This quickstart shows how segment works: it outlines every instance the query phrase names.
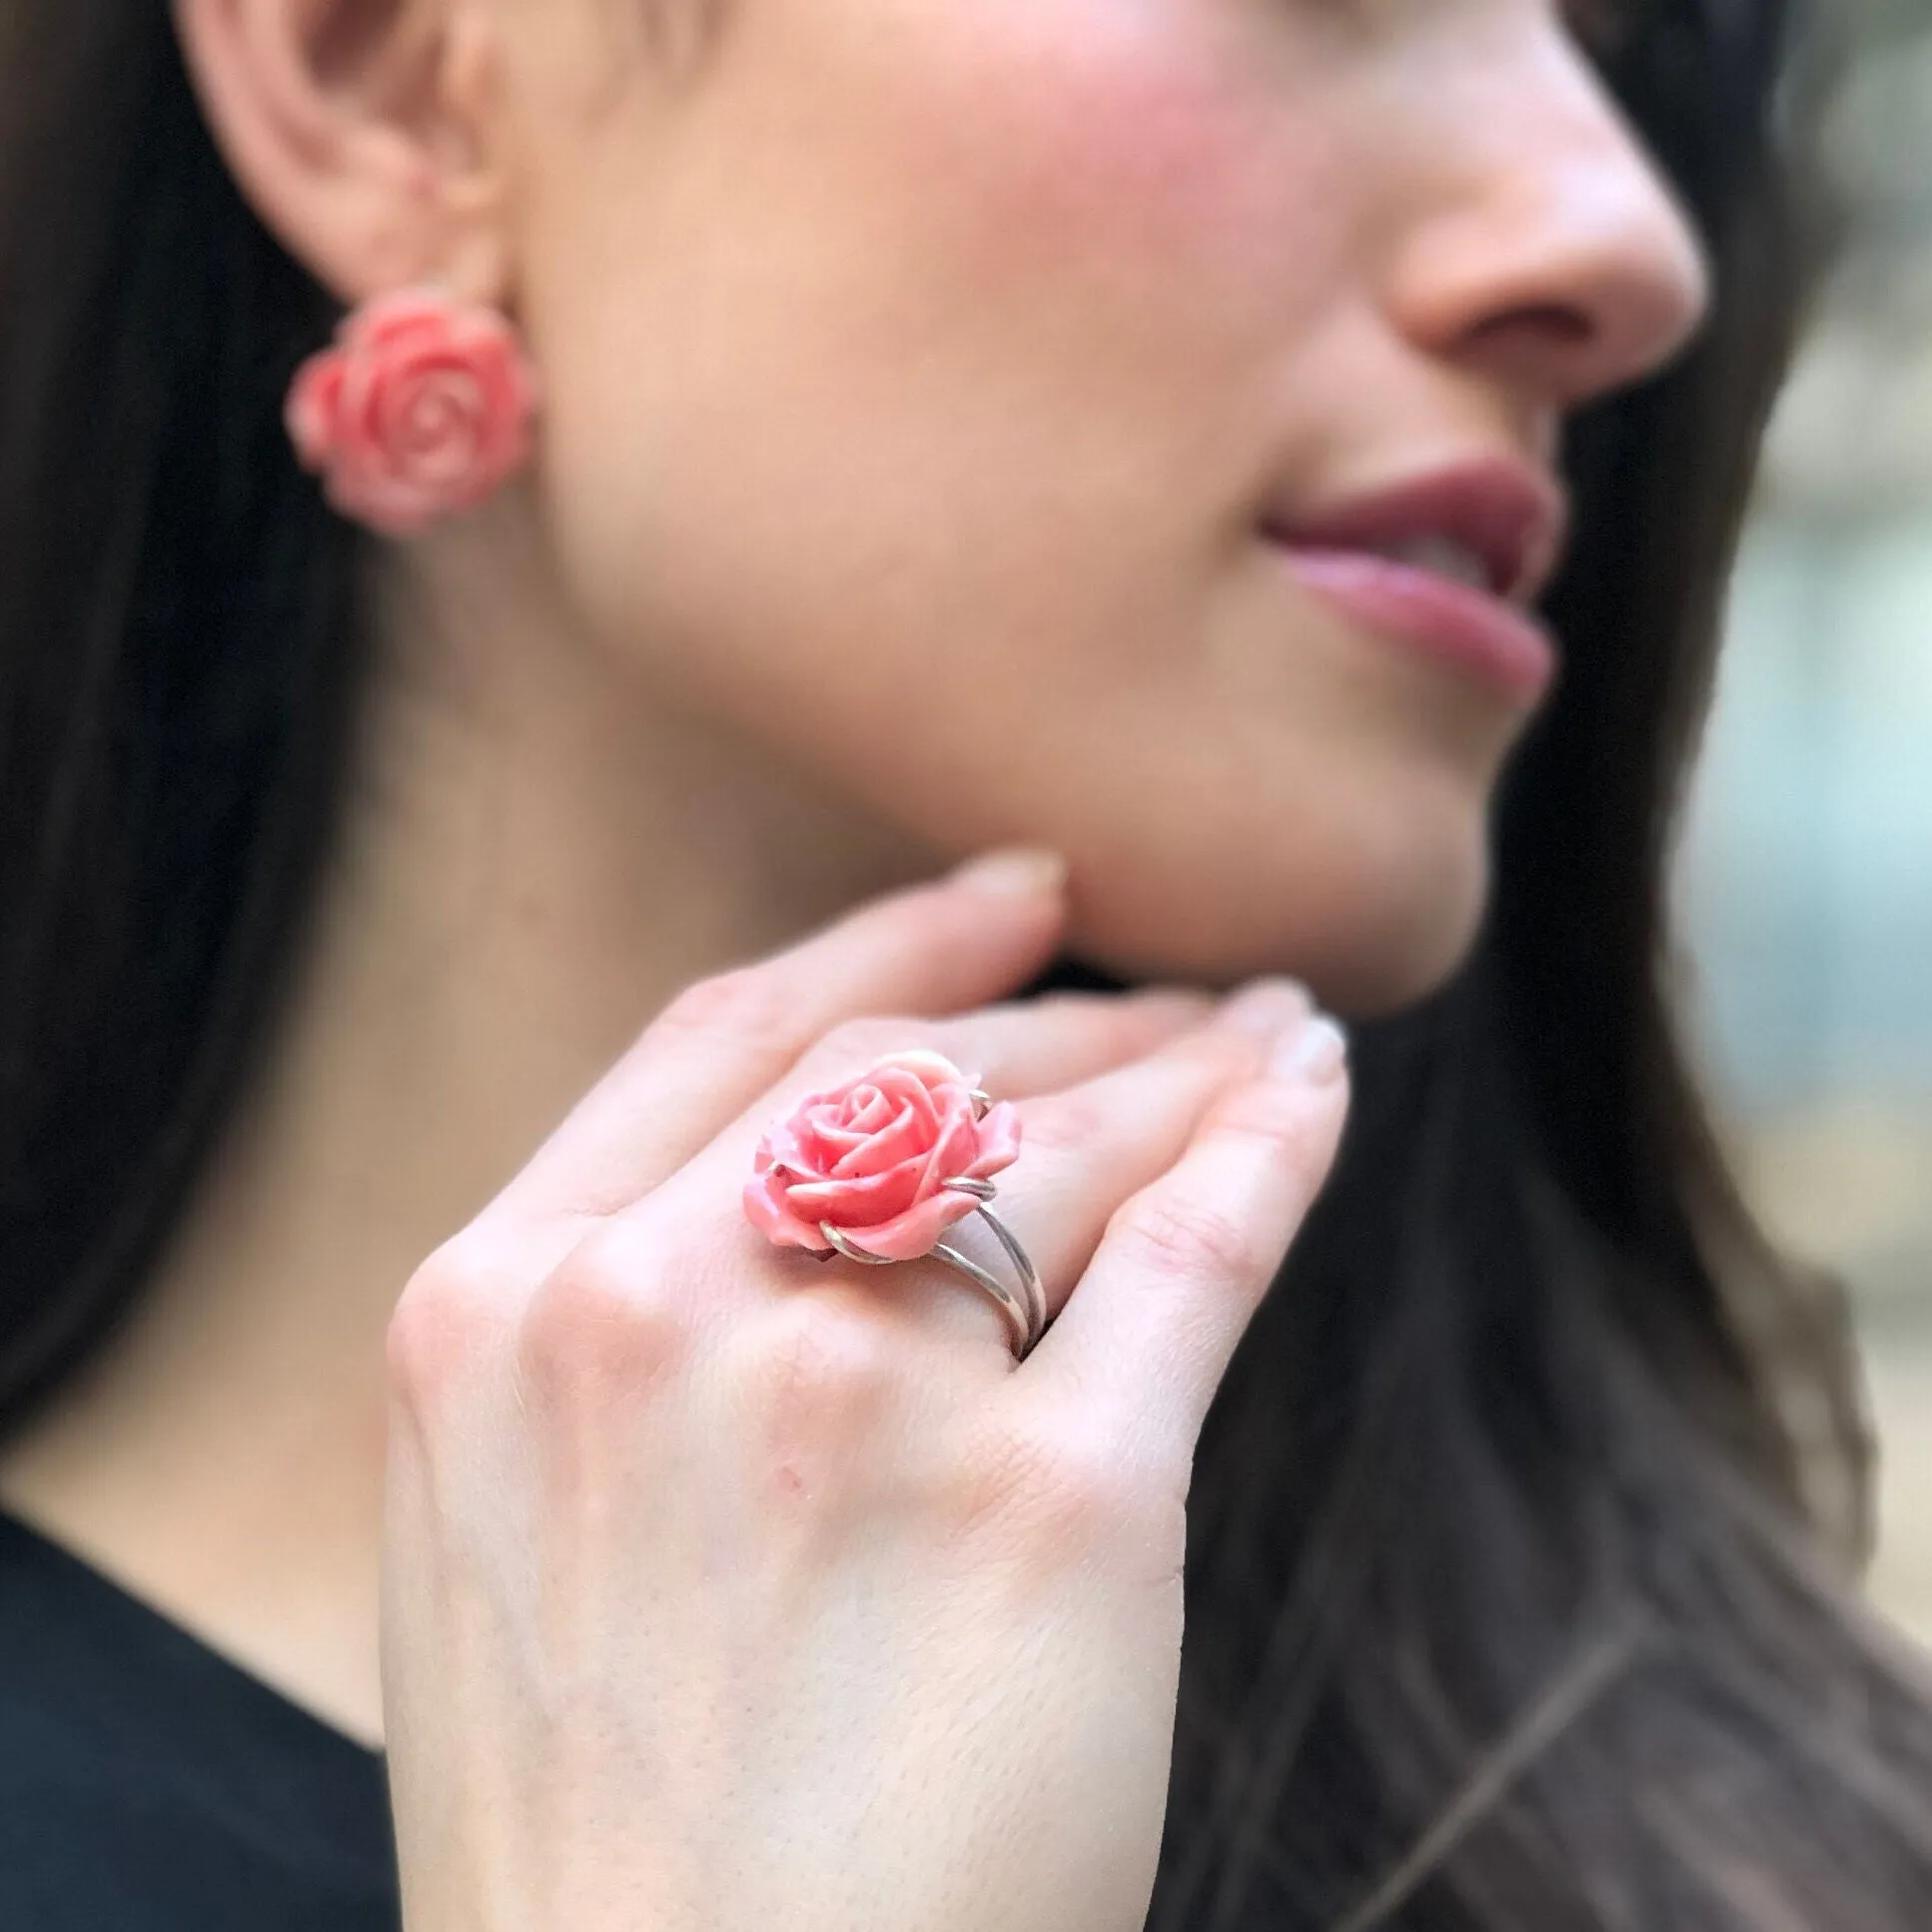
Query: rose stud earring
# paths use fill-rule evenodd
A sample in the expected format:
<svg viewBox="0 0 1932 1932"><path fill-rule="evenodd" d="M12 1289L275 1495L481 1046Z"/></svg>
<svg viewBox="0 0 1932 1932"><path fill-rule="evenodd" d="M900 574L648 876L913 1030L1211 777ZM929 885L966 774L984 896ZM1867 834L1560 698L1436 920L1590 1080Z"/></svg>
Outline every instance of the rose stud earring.
<svg viewBox="0 0 1932 1932"><path fill-rule="evenodd" d="M381 296L357 308L341 324L333 346L310 358L296 374L287 402L285 422L302 467L323 479L325 496L340 513L388 535L403 536L483 503L528 460L537 392L532 370L509 323L495 311L457 300L436 289L422 287Z"/></svg>

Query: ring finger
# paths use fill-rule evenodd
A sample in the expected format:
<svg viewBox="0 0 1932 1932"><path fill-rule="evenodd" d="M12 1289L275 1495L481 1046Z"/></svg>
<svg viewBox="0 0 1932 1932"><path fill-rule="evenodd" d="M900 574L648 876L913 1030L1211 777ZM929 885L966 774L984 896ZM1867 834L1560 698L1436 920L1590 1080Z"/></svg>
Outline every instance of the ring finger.
<svg viewBox="0 0 1932 1932"><path fill-rule="evenodd" d="M1138 1060L1015 1103L1023 1131L1019 1161L1001 1180L993 1212L1032 1260L1045 1293L1049 1320L1065 1305L1119 1205L1178 1161L1204 1111L1229 1084L1251 1077L1274 1039L1305 1024L1313 1012L1306 992L1290 983L1266 982L1224 1004L1210 1023L1180 1034ZM992 1298L940 1259L925 1259L879 1268L844 1259L818 1263L797 1251L772 1255L761 1275L787 1290L863 1300L940 1349L972 1348L996 1367L1011 1365L1008 1320ZM975 1215L950 1234L947 1242L1020 1293L1017 1272L992 1233ZM722 1158L712 1170L692 1180L712 1197L726 1178ZM988 1089L999 1098L1001 1086L989 1072ZM998 1339L999 1354L984 1348L988 1336Z"/></svg>

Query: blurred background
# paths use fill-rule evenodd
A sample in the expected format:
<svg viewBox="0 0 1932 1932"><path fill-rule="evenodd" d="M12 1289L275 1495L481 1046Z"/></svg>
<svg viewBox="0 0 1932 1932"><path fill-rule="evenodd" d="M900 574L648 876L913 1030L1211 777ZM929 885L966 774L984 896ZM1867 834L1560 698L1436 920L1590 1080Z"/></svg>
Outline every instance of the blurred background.
<svg viewBox="0 0 1932 1932"><path fill-rule="evenodd" d="M1752 1195L1786 1246L1838 1270L1853 1286L1883 1460L1876 1595L1885 1609L1932 1642L1932 0L1832 0L1852 45L1831 89L1826 157L1844 228L1837 266L1801 368L1777 418L1771 460L1732 605L1726 666L1677 874L1680 921L1691 963L1690 1013Z"/></svg>

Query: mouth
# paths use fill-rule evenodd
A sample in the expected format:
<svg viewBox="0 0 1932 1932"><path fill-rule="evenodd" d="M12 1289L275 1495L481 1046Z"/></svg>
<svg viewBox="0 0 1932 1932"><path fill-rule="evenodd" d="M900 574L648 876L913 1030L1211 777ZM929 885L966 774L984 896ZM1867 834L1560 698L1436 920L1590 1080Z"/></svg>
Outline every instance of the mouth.
<svg viewBox="0 0 1932 1932"><path fill-rule="evenodd" d="M1533 702L1545 692L1557 669L1554 641L1532 611L1556 573L1565 545L1569 508L1564 490L1547 473L1511 459L1464 464L1305 514L1290 504L1265 512L1261 532L1290 565L1298 580L1371 630L1403 640L1487 681L1516 702Z"/></svg>

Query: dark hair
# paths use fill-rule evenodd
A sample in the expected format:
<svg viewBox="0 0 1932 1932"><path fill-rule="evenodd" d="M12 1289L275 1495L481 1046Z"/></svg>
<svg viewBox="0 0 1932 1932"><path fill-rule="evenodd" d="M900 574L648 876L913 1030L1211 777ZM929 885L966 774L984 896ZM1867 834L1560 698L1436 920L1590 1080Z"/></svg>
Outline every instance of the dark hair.
<svg viewBox="0 0 1932 1932"><path fill-rule="evenodd" d="M1465 971L1426 1008L1361 1031L1358 1108L1338 1178L1244 1345L1203 1438L1191 1506L1187 1640L1172 1799L1155 1928L1714 1928L1806 1923L1859 1932L1932 1923L1932 1719L1815 1531L1863 1475L1852 1376L1834 1297L1779 1268L1734 1196L1671 1033L1662 883L1682 771L1709 695L1719 599L1766 407L1787 358L1800 273L1778 105L1790 23L1780 0L1642 0L1608 76L1705 230L1719 273L1716 324L1688 365L1577 425L1570 452L1584 537L1555 603L1569 670L1499 800L1493 911ZM293 365L327 333L331 305L246 209L205 132L164 8L121 0L22 0L8 11L0 133L0 1426L15 1426L94 1350L135 1300L274 1036L338 821L366 669L358 545L292 464L278 412Z"/></svg>

